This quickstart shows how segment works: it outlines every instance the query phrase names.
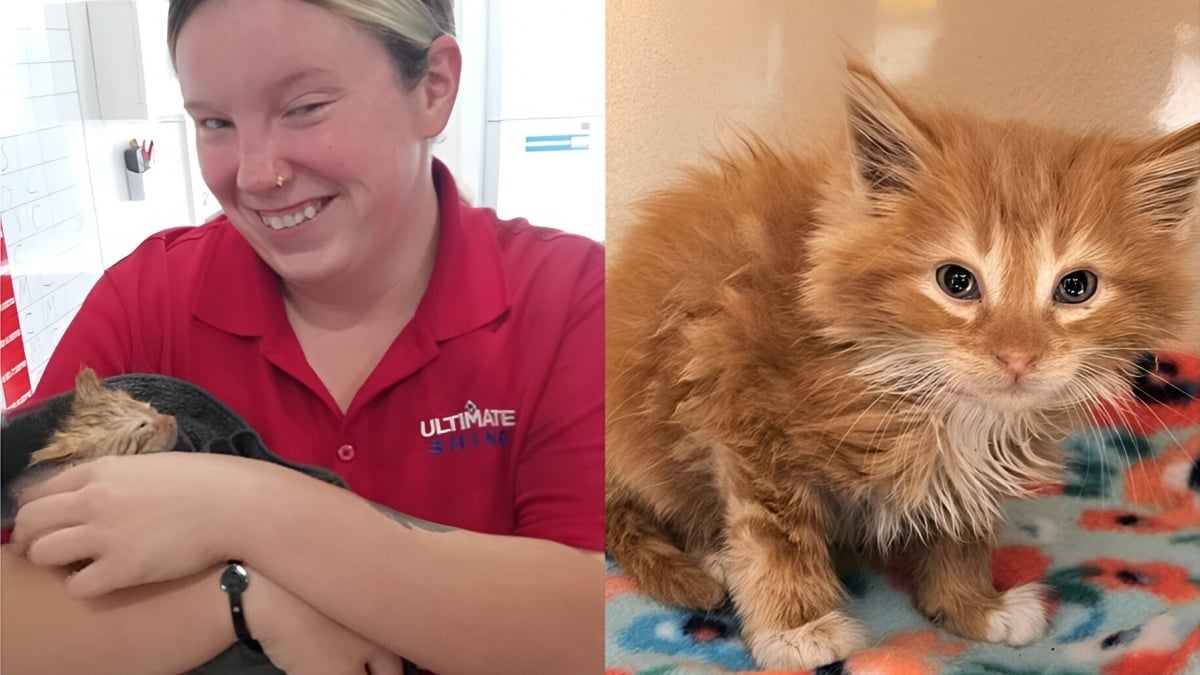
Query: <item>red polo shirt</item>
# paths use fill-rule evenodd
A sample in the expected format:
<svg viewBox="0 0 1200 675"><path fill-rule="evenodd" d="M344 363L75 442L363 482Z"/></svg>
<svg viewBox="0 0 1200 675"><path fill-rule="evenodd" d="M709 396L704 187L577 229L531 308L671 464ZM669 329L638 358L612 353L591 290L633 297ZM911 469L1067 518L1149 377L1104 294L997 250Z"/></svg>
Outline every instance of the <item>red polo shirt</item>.
<svg viewBox="0 0 1200 675"><path fill-rule="evenodd" d="M401 332L343 414L308 364L286 316L277 278L224 217L203 226L170 230L154 235L101 277L61 340L39 384L34 401L70 388L81 366L93 367L101 377L136 372L165 374L193 382L223 401L258 431L272 451L288 459L335 469L360 496L420 518L475 531L550 539L576 547L603 550L604 517L603 496L603 246L585 238L532 226L524 220L500 221L492 211L463 205L448 170L434 161L441 216L439 247L431 280L411 322Z"/></svg>

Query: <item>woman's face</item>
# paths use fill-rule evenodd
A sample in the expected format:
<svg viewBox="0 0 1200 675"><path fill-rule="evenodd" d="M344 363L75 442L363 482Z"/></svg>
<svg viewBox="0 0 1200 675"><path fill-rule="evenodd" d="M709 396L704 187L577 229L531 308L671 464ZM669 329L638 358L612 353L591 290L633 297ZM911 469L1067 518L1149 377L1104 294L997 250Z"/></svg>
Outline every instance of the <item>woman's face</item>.
<svg viewBox="0 0 1200 675"><path fill-rule="evenodd" d="M339 15L298 0L209 0L198 7L181 28L176 45L177 69L187 110L196 123L198 159L203 178L236 228L286 282L303 285L326 282L348 272L360 273L365 266L386 264L384 257L413 242L404 238L415 219L436 217L436 200L430 176L428 141L443 130L456 96L460 55L452 38L442 37L430 48L430 73L411 90L399 80L382 43Z"/></svg>

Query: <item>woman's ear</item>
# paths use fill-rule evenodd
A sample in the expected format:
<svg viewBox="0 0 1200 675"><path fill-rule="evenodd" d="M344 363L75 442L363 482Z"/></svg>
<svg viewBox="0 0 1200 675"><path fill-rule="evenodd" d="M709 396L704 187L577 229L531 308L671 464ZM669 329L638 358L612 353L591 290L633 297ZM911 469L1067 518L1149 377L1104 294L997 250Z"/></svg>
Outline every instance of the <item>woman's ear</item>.
<svg viewBox="0 0 1200 675"><path fill-rule="evenodd" d="M421 107L423 118L421 130L425 137L431 139L436 137L445 129L453 109L461 79L462 55L457 41L451 35L441 35L432 42L428 50L428 70L415 88L421 97Z"/></svg>

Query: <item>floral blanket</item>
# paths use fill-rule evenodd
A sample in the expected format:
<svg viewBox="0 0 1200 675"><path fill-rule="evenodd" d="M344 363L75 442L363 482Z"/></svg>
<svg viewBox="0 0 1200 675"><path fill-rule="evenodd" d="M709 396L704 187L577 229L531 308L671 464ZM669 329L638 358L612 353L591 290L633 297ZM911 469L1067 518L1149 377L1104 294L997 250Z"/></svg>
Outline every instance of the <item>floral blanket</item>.
<svg viewBox="0 0 1200 675"><path fill-rule="evenodd" d="M1062 483L1044 487L1034 498L1009 503L1009 523L993 560L993 579L999 590L1039 579L1055 592L1057 607L1047 637L1023 648L969 642L938 629L914 610L903 579L858 571L842 577L850 597L849 611L868 625L873 646L844 660L800 673L818 675L1200 675L1200 357L1165 353L1146 360L1147 373L1134 387L1138 401L1124 408L1096 410L1098 426L1064 441L1070 464ZM697 613L663 606L640 594L635 582L608 560L606 653L607 675L723 674L756 670L739 637L738 621L731 609Z"/></svg>

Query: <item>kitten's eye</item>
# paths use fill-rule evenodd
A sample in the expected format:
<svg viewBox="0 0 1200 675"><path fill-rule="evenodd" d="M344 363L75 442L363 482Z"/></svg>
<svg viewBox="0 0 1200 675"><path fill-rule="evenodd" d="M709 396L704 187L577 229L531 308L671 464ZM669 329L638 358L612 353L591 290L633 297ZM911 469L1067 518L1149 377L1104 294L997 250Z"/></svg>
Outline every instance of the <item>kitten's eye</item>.
<svg viewBox="0 0 1200 675"><path fill-rule="evenodd" d="M1068 274L1061 278L1054 292L1054 300L1059 303L1070 304L1078 304L1088 301L1095 293L1098 286L1098 281L1095 274L1087 270L1078 270Z"/></svg>
<svg viewBox="0 0 1200 675"><path fill-rule="evenodd" d="M938 268L936 275L938 283L942 290L953 298L961 300L975 300L981 298L977 281L972 273L964 267L949 263Z"/></svg>
<svg viewBox="0 0 1200 675"><path fill-rule="evenodd" d="M143 421L138 424L137 429L140 430L145 428L150 425L147 421Z"/></svg>

